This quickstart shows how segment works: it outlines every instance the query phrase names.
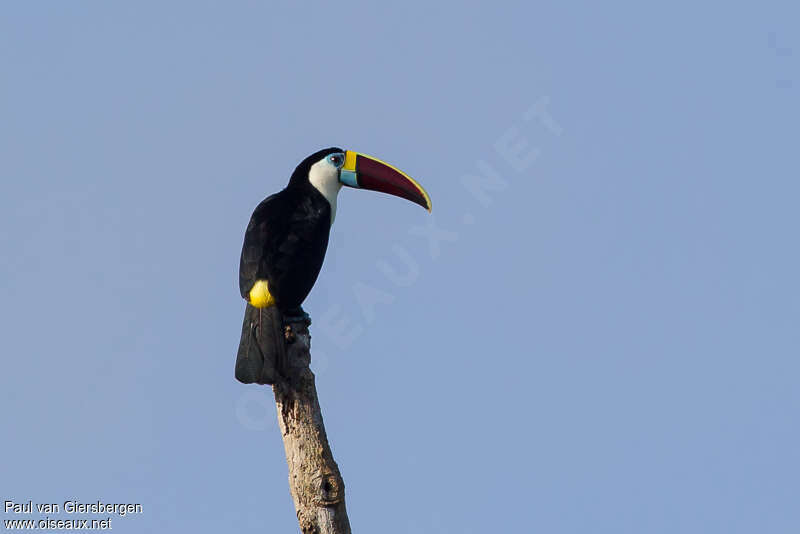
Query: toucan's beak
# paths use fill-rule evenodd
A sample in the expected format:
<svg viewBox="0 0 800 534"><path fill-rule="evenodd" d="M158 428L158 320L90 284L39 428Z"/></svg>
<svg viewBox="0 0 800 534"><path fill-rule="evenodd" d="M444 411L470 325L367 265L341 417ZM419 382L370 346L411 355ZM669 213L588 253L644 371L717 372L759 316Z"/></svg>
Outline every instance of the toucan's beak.
<svg viewBox="0 0 800 534"><path fill-rule="evenodd" d="M382 192L407 199L418 204L431 211L431 201L426 191L414 180L398 169L384 162L370 156L351 151L345 151L345 161L340 171L340 182L347 186Z"/></svg>

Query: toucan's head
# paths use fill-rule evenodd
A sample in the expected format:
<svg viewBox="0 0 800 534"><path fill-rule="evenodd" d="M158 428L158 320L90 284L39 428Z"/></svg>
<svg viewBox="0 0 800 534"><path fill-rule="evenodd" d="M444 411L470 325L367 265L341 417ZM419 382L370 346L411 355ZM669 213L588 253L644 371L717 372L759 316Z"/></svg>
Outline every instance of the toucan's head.
<svg viewBox="0 0 800 534"><path fill-rule="evenodd" d="M336 195L343 185L350 187L382 192L407 199L418 204L431 211L431 201L427 193L416 181L400 170L378 159L360 153L333 147L316 152L299 164L292 177L292 182L307 180L330 202L335 211Z"/></svg>

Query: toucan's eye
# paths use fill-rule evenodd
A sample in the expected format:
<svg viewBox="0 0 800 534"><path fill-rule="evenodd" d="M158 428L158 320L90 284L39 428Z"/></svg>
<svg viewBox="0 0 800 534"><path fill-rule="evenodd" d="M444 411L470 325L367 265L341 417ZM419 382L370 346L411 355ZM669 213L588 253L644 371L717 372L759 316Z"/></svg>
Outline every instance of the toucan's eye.
<svg viewBox="0 0 800 534"><path fill-rule="evenodd" d="M330 161L334 166L339 167L343 162L343 157L340 155L336 154L329 157Z"/></svg>

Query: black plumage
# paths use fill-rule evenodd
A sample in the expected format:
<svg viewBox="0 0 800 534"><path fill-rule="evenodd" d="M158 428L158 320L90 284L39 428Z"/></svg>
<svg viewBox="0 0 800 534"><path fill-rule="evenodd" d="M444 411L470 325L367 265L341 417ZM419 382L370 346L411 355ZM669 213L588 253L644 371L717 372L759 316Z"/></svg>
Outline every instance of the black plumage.
<svg viewBox="0 0 800 534"><path fill-rule="evenodd" d="M330 153L341 152L339 148L330 148L311 155L298 165L285 189L267 198L258 205L252 215L246 231L240 261L239 284L242 297L247 299L251 288L257 279L265 279L280 311L284 313L296 311L308 295L320 272L328 245L332 211L329 202L308 180L310 166Z"/></svg>
<svg viewBox="0 0 800 534"><path fill-rule="evenodd" d="M337 148L329 148L313 154L301 162L294 171L286 188L262 201L254 210L246 230L240 260L239 281L241 297L248 299L250 291L257 280L267 280L270 293L275 299L275 306L262 309L255 308L248 303L246 307L236 364L235 375L238 380L245 383L272 384L280 372L279 345L283 343L282 320L284 315L298 316L303 314L301 305L311 290L320 272L327 249L331 224L332 210L328 200L309 182L309 172L312 165L329 154L343 151Z"/></svg>
<svg viewBox="0 0 800 534"><path fill-rule="evenodd" d="M243 382L273 383L286 367L280 360L285 353L285 342L292 342L292 324L311 321L300 307L317 280L325 257L339 189L343 186L386 193L412 201L430 211L431 203L429 195L415 180L395 167L370 156L353 151L332 147L317 152L304 159L293 172L287 185L282 191L263 200L254 210L246 230L240 261L239 283L241 295L247 302L236 366L236 378Z"/></svg>

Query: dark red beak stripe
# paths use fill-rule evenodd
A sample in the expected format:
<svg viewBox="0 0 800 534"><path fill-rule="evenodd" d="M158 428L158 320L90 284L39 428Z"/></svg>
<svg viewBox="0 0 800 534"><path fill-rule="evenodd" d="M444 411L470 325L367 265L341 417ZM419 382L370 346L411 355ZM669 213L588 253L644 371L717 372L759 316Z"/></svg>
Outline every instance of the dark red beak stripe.
<svg viewBox="0 0 800 534"><path fill-rule="evenodd" d="M356 161L356 166L359 186L364 189L382 192L407 199L428 209L430 208L425 197L416 185L401 173L393 168L378 161L358 155Z"/></svg>

